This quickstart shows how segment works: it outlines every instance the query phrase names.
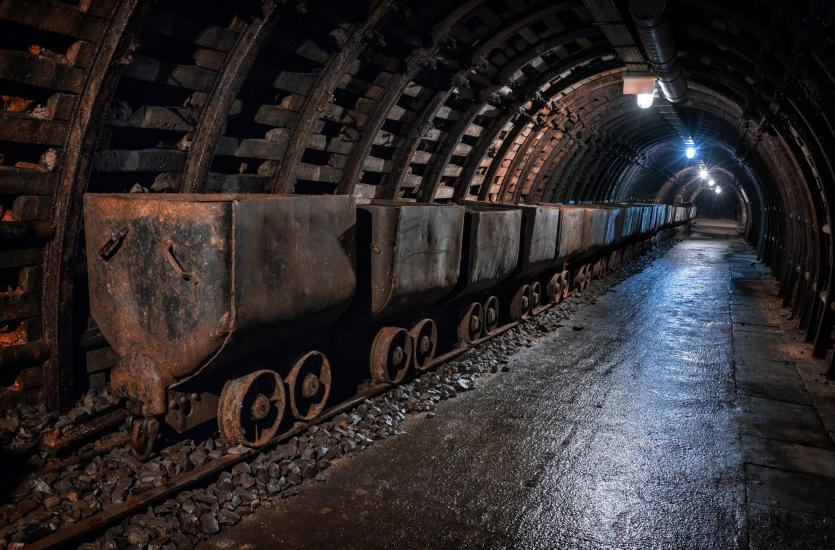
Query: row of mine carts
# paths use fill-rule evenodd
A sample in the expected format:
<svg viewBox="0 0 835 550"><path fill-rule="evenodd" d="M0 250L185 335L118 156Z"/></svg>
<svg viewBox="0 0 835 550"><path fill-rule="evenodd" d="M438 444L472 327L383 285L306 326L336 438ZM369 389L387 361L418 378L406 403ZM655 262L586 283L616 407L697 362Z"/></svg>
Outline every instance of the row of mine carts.
<svg viewBox="0 0 835 550"><path fill-rule="evenodd" d="M111 372L111 388L133 412L132 443L137 454L147 457L162 423L179 434L217 417L220 432L229 444L264 445L284 426L315 418L343 389L368 376L374 384L399 383L412 371L425 371L440 354L479 342L508 323L532 316L652 245L661 230L686 224L696 213L690 208L651 204L601 204L516 206L477 202L438 204L374 200L358 204L352 196L189 195L185 194L88 194L85 201L85 226L92 316L120 359Z"/></svg>

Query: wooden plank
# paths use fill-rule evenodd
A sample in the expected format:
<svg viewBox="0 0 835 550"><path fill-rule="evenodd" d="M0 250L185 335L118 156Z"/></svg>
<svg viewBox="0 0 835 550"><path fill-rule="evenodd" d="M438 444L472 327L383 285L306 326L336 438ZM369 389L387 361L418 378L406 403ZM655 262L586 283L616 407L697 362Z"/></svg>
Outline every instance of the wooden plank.
<svg viewBox="0 0 835 550"><path fill-rule="evenodd" d="M125 67L123 72L124 76L144 81L157 83L199 91L207 91L211 90L217 75L215 71L200 68L192 65L172 64L161 63L158 59L136 54L132 64Z"/></svg>
<svg viewBox="0 0 835 550"><path fill-rule="evenodd" d="M36 293L28 293L20 295L12 293L4 293L0 295L0 322L30 318L40 314L40 302Z"/></svg>
<svg viewBox="0 0 835 550"><path fill-rule="evenodd" d="M51 224L47 221L24 222L12 221L0 222L0 246L8 248L20 247L21 244L37 244L42 243L50 239L52 234Z"/></svg>
<svg viewBox="0 0 835 550"><path fill-rule="evenodd" d="M77 96L71 94L55 93L47 101L46 106L53 120L64 120L68 121L71 119Z"/></svg>
<svg viewBox="0 0 835 550"><path fill-rule="evenodd" d="M196 122L196 114L192 108L167 107L150 105L143 105L131 113L118 119L111 117L105 118L105 124L111 126L142 128L179 131L192 131Z"/></svg>
<svg viewBox="0 0 835 550"><path fill-rule="evenodd" d="M10 21L38 29L73 37L90 42L95 42L100 38L105 26L105 20L87 14L68 4L51 0L6 0L0 4L0 19Z"/></svg>
<svg viewBox="0 0 835 550"><path fill-rule="evenodd" d="M210 26L205 26L196 20L187 19L171 13L157 12L147 23L146 29L182 40L188 41L200 46L227 51L231 50L237 37L237 33L233 30Z"/></svg>
<svg viewBox="0 0 835 550"><path fill-rule="evenodd" d="M145 149L143 150L113 150L100 152L95 156L94 165L94 170L100 172L180 172L184 165L187 153L175 150L157 149Z"/></svg>
<svg viewBox="0 0 835 550"><path fill-rule="evenodd" d="M14 142L31 143L47 145L60 146L64 144L67 133L67 124L63 121L35 118L26 114L0 111L0 140L4 140Z"/></svg>
<svg viewBox="0 0 835 550"><path fill-rule="evenodd" d="M22 249L20 250L0 250L0 268L22 267L41 264L41 249Z"/></svg>
<svg viewBox="0 0 835 550"><path fill-rule="evenodd" d="M17 195L21 194L32 195L47 196L52 195L55 185L56 173L30 168L4 167L0 166L0 195Z"/></svg>
<svg viewBox="0 0 835 550"><path fill-rule="evenodd" d="M84 71L80 69L63 64L49 58L35 56L27 53L9 50L0 50L0 73L4 79L53 90L78 93L82 88L84 81Z"/></svg>
<svg viewBox="0 0 835 550"><path fill-rule="evenodd" d="M7 346L0 349L0 371L12 368L20 368L42 364L48 358L49 352L48 346L42 339L37 341L29 342L22 344Z"/></svg>

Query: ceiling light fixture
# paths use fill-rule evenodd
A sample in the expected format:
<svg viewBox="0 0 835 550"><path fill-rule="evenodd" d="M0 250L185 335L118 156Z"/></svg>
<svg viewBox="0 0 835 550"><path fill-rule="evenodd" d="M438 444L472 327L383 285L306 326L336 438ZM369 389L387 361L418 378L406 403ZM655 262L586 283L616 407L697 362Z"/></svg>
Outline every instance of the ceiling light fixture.
<svg viewBox="0 0 835 550"><path fill-rule="evenodd" d="M623 93L626 95L636 95L637 103L641 109L648 109L653 105L655 84L656 79L654 75L647 73L628 73L623 76Z"/></svg>
<svg viewBox="0 0 835 550"><path fill-rule="evenodd" d="M711 187L715 185L715 181L714 179L710 179L708 183Z"/></svg>
<svg viewBox="0 0 835 550"><path fill-rule="evenodd" d="M708 171L704 168L702 168L699 173L701 179L708 179L709 175Z"/></svg>
<svg viewBox="0 0 835 550"><path fill-rule="evenodd" d="M685 155L687 159L693 159L695 156L697 151L696 149L694 140L690 137L689 137L683 141L686 147L685 151Z"/></svg>
<svg viewBox="0 0 835 550"><path fill-rule="evenodd" d="M720 187L716 187L715 189L715 193L718 194L722 193L721 192L721 188Z"/></svg>

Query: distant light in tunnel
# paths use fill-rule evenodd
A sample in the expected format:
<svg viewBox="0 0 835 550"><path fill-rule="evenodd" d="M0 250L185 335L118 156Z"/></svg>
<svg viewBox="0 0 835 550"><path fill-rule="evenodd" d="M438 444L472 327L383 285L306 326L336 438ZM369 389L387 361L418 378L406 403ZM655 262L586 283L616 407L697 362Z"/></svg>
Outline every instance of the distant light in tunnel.
<svg viewBox="0 0 835 550"><path fill-rule="evenodd" d="M709 175L708 171L706 169L702 168L700 171L699 176L700 174L701 179L708 179Z"/></svg>
<svg viewBox="0 0 835 550"><path fill-rule="evenodd" d="M693 146L688 146L685 151L685 154L688 159L692 159L695 157L696 153L696 148Z"/></svg>
<svg viewBox="0 0 835 550"><path fill-rule="evenodd" d="M637 103L640 108L645 109L649 108L653 105L654 93L641 93L640 94L636 94L637 98Z"/></svg>
<svg viewBox="0 0 835 550"><path fill-rule="evenodd" d="M711 187L715 185L715 181L714 179L710 179L708 183Z"/></svg>
<svg viewBox="0 0 835 550"><path fill-rule="evenodd" d="M718 194L722 193L721 192L721 188L720 187L716 187L715 189L715 193Z"/></svg>

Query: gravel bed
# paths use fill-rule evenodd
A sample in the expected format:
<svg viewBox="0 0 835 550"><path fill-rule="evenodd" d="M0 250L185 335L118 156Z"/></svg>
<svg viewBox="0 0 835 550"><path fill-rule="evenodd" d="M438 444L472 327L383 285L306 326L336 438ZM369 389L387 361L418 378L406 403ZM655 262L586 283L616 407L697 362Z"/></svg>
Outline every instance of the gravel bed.
<svg viewBox="0 0 835 550"><path fill-rule="evenodd" d="M509 370L508 360L516 351L563 326L563 322L585 304L592 303L619 282L640 271L675 243L672 239L659 248L591 283L583 293L574 293L558 305L442 365L353 408L272 449L266 450L224 472L210 484L204 483L126 519L79 548L149 550L191 548L201 540L219 532L226 525L234 525L263 504L299 493L304 482L324 482L331 460L362 450L379 440L398 433L400 423L410 414L421 414L431 419L438 403L476 386L480 378ZM23 476L21 484L3 497L6 503L0 506L0 550L18 549L67 525L73 524L133 495L137 495L229 452L243 454L243 448L228 448L218 436L201 441L183 440L165 448L149 462L138 462L126 447L117 448L83 464L71 465L62 470ZM20 405L0 420L0 445L6 445L4 452L20 452L37 440L40 431L94 412L110 404L106 391L86 395L71 413L60 417L48 414L42 406ZM47 456L34 452L29 465L39 468Z"/></svg>

